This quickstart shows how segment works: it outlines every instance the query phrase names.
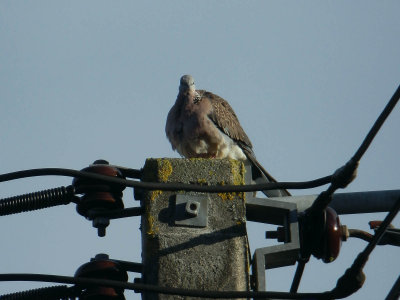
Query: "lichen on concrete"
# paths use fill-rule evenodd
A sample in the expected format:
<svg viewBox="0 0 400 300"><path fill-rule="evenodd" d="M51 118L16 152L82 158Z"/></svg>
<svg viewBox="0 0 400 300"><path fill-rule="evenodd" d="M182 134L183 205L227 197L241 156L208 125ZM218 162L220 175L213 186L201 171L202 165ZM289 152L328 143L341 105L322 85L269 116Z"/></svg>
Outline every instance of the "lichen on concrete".
<svg viewBox="0 0 400 300"><path fill-rule="evenodd" d="M154 225L154 218L150 213L146 213L147 221L147 225L146 234L152 237L156 237L155 236L157 232L157 229Z"/></svg>
<svg viewBox="0 0 400 300"><path fill-rule="evenodd" d="M150 191L149 194L149 198L152 202L153 201L164 192L161 190L152 190L154 191Z"/></svg>
<svg viewBox="0 0 400 300"><path fill-rule="evenodd" d="M169 177L172 173L173 172L173 168L170 161L167 159L158 159L158 160L160 167L158 170L158 177L161 182L167 182Z"/></svg>

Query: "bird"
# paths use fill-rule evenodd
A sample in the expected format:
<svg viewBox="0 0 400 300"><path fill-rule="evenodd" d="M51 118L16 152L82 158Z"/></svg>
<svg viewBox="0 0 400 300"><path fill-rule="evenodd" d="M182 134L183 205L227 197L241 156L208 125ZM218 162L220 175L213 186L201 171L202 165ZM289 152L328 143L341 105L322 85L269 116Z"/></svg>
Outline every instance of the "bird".
<svg viewBox="0 0 400 300"><path fill-rule="evenodd" d="M189 158L213 158L222 159L226 158L244 161L249 161L252 166L252 171L253 179L256 183L277 182L264 168L258 161L254 153L252 143L240 124L239 119L230 105L226 100L217 95L205 90L196 90L194 79L191 75L183 75L180 79L179 91L175 103L170 110L168 114L165 129L166 135L173 149L177 151L182 157ZM261 191L268 197L273 197L290 196L290 193L284 189L277 190L269 190Z"/></svg>

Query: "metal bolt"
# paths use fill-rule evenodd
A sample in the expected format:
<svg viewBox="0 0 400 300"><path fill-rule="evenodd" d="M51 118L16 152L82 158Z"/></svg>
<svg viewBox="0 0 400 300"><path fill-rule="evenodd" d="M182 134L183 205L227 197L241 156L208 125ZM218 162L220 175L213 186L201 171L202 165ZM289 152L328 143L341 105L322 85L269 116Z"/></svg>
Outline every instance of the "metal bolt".
<svg viewBox="0 0 400 300"><path fill-rule="evenodd" d="M138 277L135 277L133 281L134 283L143 284L143 279ZM133 291L136 293L140 293L140 291L136 290Z"/></svg>
<svg viewBox="0 0 400 300"><path fill-rule="evenodd" d="M349 237L350 236L349 231L346 225L341 225L340 228L341 236L341 240L346 242Z"/></svg>
<svg viewBox="0 0 400 300"><path fill-rule="evenodd" d="M279 243L280 242L286 242L286 232L284 227L279 226L276 231L266 231L265 239L277 239Z"/></svg>
<svg viewBox="0 0 400 300"><path fill-rule="evenodd" d="M101 159L99 159L95 161L94 160L93 165L100 164L109 165L109 162L105 160Z"/></svg>
<svg viewBox="0 0 400 300"><path fill-rule="evenodd" d="M98 236L100 237L104 237L106 233L106 228L110 223L109 219L104 217L96 217L98 218L94 218L92 223L94 227L98 229Z"/></svg>
<svg viewBox="0 0 400 300"><path fill-rule="evenodd" d="M194 217L198 215L200 206L200 202L192 200L188 200L190 201L187 201L185 208L186 213Z"/></svg>
<svg viewBox="0 0 400 300"><path fill-rule="evenodd" d="M109 255L104 253L101 253L97 254L94 258L94 260L92 257L91 261L96 260L107 260L109 259Z"/></svg>

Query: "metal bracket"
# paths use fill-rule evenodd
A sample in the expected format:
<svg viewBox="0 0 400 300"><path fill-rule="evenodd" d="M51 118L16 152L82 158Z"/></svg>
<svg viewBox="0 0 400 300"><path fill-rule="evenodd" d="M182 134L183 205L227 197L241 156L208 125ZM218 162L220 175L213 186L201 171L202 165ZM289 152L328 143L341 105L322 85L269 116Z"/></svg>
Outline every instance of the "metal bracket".
<svg viewBox="0 0 400 300"><path fill-rule="evenodd" d="M266 291L266 269L281 267L295 264L299 258L300 254L300 249L299 226L297 218L298 212L297 203L291 203L284 199L292 197L282 197L260 198L253 197L253 193L246 193L246 215L247 221L251 221L282 226L280 230L282 231L284 243L282 244L256 249L254 253L252 266L254 282L254 289L258 291ZM246 173L246 183L250 183L253 179L251 165L245 163Z"/></svg>
<svg viewBox="0 0 400 300"><path fill-rule="evenodd" d="M208 217L208 200L209 200L207 196L184 195L178 194L180 195L176 195L175 218L175 225L181 226L194 227L207 227Z"/></svg>
<svg viewBox="0 0 400 300"><path fill-rule="evenodd" d="M295 264L299 257L300 251L299 228L297 217L297 205L294 203L290 203L278 200L281 198L251 198L246 201L246 212L247 220L283 226L285 233L285 243L283 244L256 249L254 254L253 263L253 275L256 279L254 288L258 291L266 291L265 269L268 269L292 265Z"/></svg>

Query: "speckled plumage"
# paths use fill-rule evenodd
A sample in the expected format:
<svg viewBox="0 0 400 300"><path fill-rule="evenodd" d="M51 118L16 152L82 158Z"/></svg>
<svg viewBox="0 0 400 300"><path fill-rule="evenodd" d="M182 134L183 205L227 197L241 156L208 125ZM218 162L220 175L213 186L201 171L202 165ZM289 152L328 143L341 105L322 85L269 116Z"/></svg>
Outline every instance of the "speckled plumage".
<svg viewBox="0 0 400 300"><path fill-rule="evenodd" d="M241 126L239 121L235 113L227 101L215 94L202 90L196 90L193 78L189 75L185 75L181 78L178 96L174 105L169 112L165 128L166 134L174 150L184 157L191 158L195 157L208 158L229 158L241 160L249 160L256 168L261 176L267 181L276 181L261 165L257 160L252 149L252 145L247 135ZM285 190L264 191L267 196L280 196L291 195Z"/></svg>

